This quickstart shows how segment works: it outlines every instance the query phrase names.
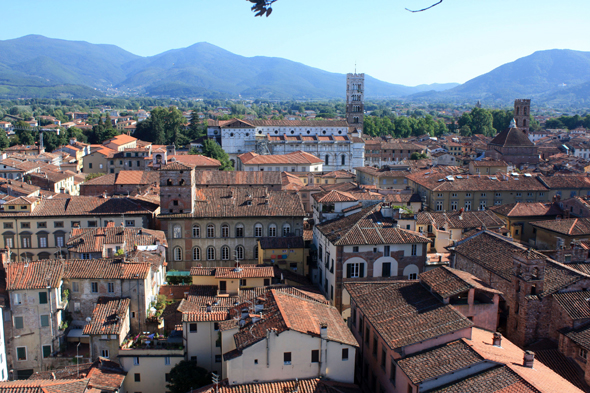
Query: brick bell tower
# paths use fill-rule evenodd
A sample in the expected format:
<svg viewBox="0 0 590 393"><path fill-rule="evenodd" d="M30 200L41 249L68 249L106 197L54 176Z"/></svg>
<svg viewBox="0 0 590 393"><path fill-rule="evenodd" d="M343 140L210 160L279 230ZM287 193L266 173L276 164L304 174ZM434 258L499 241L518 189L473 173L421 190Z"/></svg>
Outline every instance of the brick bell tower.
<svg viewBox="0 0 590 393"><path fill-rule="evenodd" d="M529 132L530 120L530 109L531 99L516 99L514 103L514 115L513 117L516 122L516 127L522 130L527 136Z"/></svg>
<svg viewBox="0 0 590 393"><path fill-rule="evenodd" d="M164 215L169 214L190 214L194 213L196 193L195 184L195 168L178 162L170 162L160 167L160 214Z"/></svg>
<svg viewBox="0 0 590 393"><path fill-rule="evenodd" d="M346 105L346 117L349 127L354 127L361 137L363 131L364 109L364 73L357 74L355 69L355 73L348 73L347 76Z"/></svg>

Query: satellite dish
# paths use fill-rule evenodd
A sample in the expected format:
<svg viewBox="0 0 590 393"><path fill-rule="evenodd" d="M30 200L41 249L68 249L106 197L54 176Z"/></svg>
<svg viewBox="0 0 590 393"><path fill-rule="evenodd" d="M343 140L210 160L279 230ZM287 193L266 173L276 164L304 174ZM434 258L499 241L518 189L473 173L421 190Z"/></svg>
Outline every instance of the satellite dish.
<svg viewBox="0 0 590 393"><path fill-rule="evenodd" d="M92 318L91 317L87 317L86 320L86 322L89 322L87 323L91 322Z"/></svg>

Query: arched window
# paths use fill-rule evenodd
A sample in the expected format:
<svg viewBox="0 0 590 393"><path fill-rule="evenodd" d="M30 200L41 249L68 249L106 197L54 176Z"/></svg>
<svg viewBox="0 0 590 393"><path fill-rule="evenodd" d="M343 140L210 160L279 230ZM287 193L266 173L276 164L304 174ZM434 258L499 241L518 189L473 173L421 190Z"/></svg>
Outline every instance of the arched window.
<svg viewBox="0 0 590 393"><path fill-rule="evenodd" d="M182 261L182 249L179 247L175 247L173 251L173 257L175 261Z"/></svg>
<svg viewBox="0 0 590 393"><path fill-rule="evenodd" d="M207 227L207 238L214 238L215 236L215 226L213 224L209 224Z"/></svg>
<svg viewBox="0 0 590 393"><path fill-rule="evenodd" d="M200 236L200 226L198 225L193 225L192 230L192 237L195 238L199 238Z"/></svg>
<svg viewBox="0 0 590 393"><path fill-rule="evenodd" d="M263 228L262 224L256 224L254 228L254 236L257 237L262 237Z"/></svg>
<svg viewBox="0 0 590 393"><path fill-rule="evenodd" d="M207 248L207 260L215 260L215 248L211 246Z"/></svg>
<svg viewBox="0 0 590 393"><path fill-rule="evenodd" d="M193 260L197 261L201 259L201 251L199 247L194 247L192 251L193 255Z"/></svg>
<svg viewBox="0 0 590 393"><path fill-rule="evenodd" d="M221 237L224 238L228 238L229 236L229 225L225 224L224 223L221 227Z"/></svg>
<svg viewBox="0 0 590 393"><path fill-rule="evenodd" d="M172 186L173 184L173 183L172 179L167 179L167 184L168 186Z"/></svg>
<svg viewBox="0 0 590 393"><path fill-rule="evenodd" d="M276 237L277 228L275 224L271 224L270 226L269 224L269 229L268 236L271 237Z"/></svg>
<svg viewBox="0 0 590 393"><path fill-rule="evenodd" d="M517 107L516 110L516 114L517 116L520 115L520 107Z"/></svg>
<svg viewBox="0 0 590 393"><path fill-rule="evenodd" d="M526 127L526 121L527 123L526 119L523 119L523 127Z"/></svg>
<svg viewBox="0 0 590 393"><path fill-rule="evenodd" d="M184 186L185 184L185 180L183 179L181 179L179 183L180 186Z"/></svg>
<svg viewBox="0 0 590 393"><path fill-rule="evenodd" d="M237 246L235 249L235 255L237 260L243 260L244 258L244 247L242 246Z"/></svg>
<svg viewBox="0 0 590 393"><path fill-rule="evenodd" d="M353 117L353 123L359 123L359 117Z"/></svg>
<svg viewBox="0 0 590 393"><path fill-rule="evenodd" d="M173 226L173 238L178 239L178 238L182 238L182 229L181 225L177 224Z"/></svg>
<svg viewBox="0 0 590 393"><path fill-rule="evenodd" d="M291 228L289 224L284 224L283 227L283 237L286 237L290 235Z"/></svg>
<svg viewBox="0 0 590 393"><path fill-rule="evenodd" d="M259 255L259 253L258 246L255 246L253 250L254 251L253 254L255 259L258 259Z"/></svg>
<svg viewBox="0 0 590 393"><path fill-rule="evenodd" d="M525 106L523 109L523 115L527 115L527 109Z"/></svg>
<svg viewBox="0 0 590 393"><path fill-rule="evenodd" d="M341 165L346 165L346 157L347 156L343 155L341 157Z"/></svg>
<svg viewBox="0 0 590 393"><path fill-rule="evenodd" d="M329 165L329 155L325 155L325 165Z"/></svg>
<svg viewBox="0 0 590 393"><path fill-rule="evenodd" d="M241 224L237 224L235 229L236 235L236 237L244 237L244 226Z"/></svg>
<svg viewBox="0 0 590 393"><path fill-rule="evenodd" d="M229 256L230 250L228 246L223 246L221 249L221 259L224 260L229 260Z"/></svg>

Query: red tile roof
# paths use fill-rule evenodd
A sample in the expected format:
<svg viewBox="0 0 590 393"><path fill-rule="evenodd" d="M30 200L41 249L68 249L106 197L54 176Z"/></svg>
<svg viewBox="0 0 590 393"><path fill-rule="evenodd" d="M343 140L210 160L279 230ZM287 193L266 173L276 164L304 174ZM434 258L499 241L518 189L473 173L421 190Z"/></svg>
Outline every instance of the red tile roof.
<svg viewBox="0 0 590 393"><path fill-rule="evenodd" d="M252 165L275 164L279 165L304 164L312 165L313 164L323 163L323 160L311 154L302 151L298 151L282 155L261 155L251 152L240 155L237 157L246 165Z"/></svg>
<svg viewBox="0 0 590 393"><path fill-rule="evenodd" d="M502 295L502 292L494 289L472 274L445 266L442 266L420 274L419 279L443 299L458 295L467 291L473 288L489 293Z"/></svg>
<svg viewBox="0 0 590 393"><path fill-rule="evenodd" d="M137 141L137 138L135 138L125 134L121 134L114 137L102 143L105 145L111 143L115 144L116 145L122 145Z"/></svg>
<svg viewBox="0 0 590 393"><path fill-rule="evenodd" d="M529 203L520 202L516 203L490 207L489 209L502 216L511 217L538 216L555 216L563 214L563 210L555 203L550 203L546 204L539 202Z"/></svg>
<svg viewBox="0 0 590 393"><path fill-rule="evenodd" d="M64 260L52 260L50 261L18 262L12 262L8 264L6 278L7 290L44 289L48 286L55 288L59 287L63 276L64 264Z"/></svg>
<svg viewBox="0 0 590 393"><path fill-rule="evenodd" d="M195 172L195 182L198 186L202 186L206 185L210 187L217 186L221 186L225 187L230 186L247 186L254 185L281 186L282 182L281 177L281 172L275 171L219 171L204 170Z"/></svg>
<svg viewBox="0 0 590 393"><path fill-rule="evenodd" d="M84 253L103 252L105 245L112 244L125 244L125 252L131 252L135 246L142 246L155 245L157 242L163 246L167 246L165 233L162 231L140 228L118 227L108 227L104 228L76 228L72 229L67 245L70 252Z"/></svg>
<svg viewBox="0 0 590 393"><path fill-rule="evenodd" d="M529 223L534 227L545 229L566 236L586 236L590 234L590 218L571 218L569 219L550 220L542 221L537 221Z"/></svg>
<svg viewBox="0 0 590 393"><path fill-rule="evenodd" d="M83 393L87 392L87 388L90 380L86 377L85 379L67 380L27 380L5 381L0 382L0 391L8 393Z"/></svg>
<svg viewBox="0 0 590 393"><path fill-rule="evenodd" d="M229 385L225 383L218 387L214 385L209 385L188 393L250 393L254 392L265 393L289 393L293 392L302 393L361 393L361 390L355 385L318 379L303 379L274 382L268 382L233 385Z"/></svg>
<svg viewBox="0 0 590 393"><path fill-rule="evenodd" d="M274 272L272 267L264 266L243 266L239 268L225 267L219 267L213 268L196 266L191 268L190 273L191 276L214 276L217 278L270 278L274 277Z"/></svg>
<svg viewBox="0 0 590 393"><path fill-rule="evenodd" d="M207 157L203 155L172 155L168 157L168 162L175 160L179 163L198 168L201 167L220 167L221 165L220 161L212 158Z"/></svg>
<svg viewBox="0 0 590 393"><path fill-rule="evenodd" d="M84 327L83 334L88 335L119 335L127 322L127 316L129 309L130 299L113 298L105 297L99 297L96 305L92 314L92 320Z"/></svg>
<svg viewBox="0 0 590 393"><path fill-rule="evenodd" d="M347 282L343 285L350 295L352 300L361 311L369 323L374 327L385 342L392 349L396 349L472 327L473 323L457 311L451 305L445 304L424 288L421 283L414 281L396 281L376 282Z"/></svg>
<svg viewBox="0 0 590 393"><path fill-rule="evenodd" d="M89 260L66 260L63 277L67 279L146 279L152 266L151 263L133 263L125 262L121 259L93 259Z"/></svg>

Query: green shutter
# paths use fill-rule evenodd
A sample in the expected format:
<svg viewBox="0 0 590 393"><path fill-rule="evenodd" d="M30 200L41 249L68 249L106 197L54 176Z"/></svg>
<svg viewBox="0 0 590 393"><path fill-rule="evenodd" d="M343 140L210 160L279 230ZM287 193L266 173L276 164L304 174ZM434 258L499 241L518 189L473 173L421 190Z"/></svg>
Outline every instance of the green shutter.
<svg viewBox="0 0 590 393"><path fill-rule="evenodd" d="M14 317L14 323L15 329L23 329L24 325L23 321L23 317Z"/></svg>
<svg viewBox="0 0 590 393"><path fill-rule="evenodd" d="M360 278L364 277L364 263L360 263L360 272L359 277L362 277Z"/></svg>
<svg viewBox="0 0 590 393"><path fill-rule="evenodd" d="M43 348L43 357L46 358L50 356L51 354L51 346L47 345L44 345Z"/></svg>
<svg viewBox="0 0 590 393"><path fill-rule="evenodd" d="M351 278L352 272L352 264L347 264L347 269L346 278Z"/></svg>

